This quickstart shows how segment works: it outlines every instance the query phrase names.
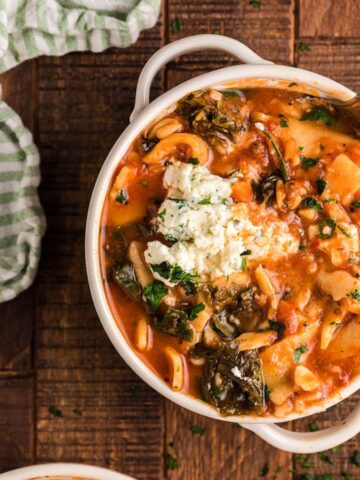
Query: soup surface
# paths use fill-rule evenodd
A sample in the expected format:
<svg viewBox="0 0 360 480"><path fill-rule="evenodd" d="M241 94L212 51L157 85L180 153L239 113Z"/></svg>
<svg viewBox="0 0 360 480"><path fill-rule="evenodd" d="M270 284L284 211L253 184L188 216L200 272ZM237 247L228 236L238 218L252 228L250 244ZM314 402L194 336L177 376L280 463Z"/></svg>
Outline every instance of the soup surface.
<svg viewBox="0 0 360 480"><path fill-rule="evenodd" d="M261 416L272 414L280 418L293 412L300 413L340 391L359 372L360 328L360 282L359 249L360 201L360 143L353 135L350 127L327 102L295 90L295 83L285 88L217 88L194 92L182 99L148 127L135 141L124 158L120 159L103 210L101 236L101 264L108 303L121 330L138 354L171 388L202 399L224 415L249 414Z"/></svg>

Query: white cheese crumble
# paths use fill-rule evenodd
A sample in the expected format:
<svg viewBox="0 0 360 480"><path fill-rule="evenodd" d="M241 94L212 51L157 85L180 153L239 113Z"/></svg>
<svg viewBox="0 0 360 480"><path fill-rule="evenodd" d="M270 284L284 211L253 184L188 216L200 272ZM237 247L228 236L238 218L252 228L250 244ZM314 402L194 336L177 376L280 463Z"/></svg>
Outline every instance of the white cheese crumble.
<svg viewBox="0 0 360 480"><path fill-rule="evenodd" d="M167 189L167 197L160 206L157 219L158 230L168 239L177 242L169 247L158 241L149 242L145 255L145 260L150 266L165 262L171 265L177 265L187 272L210 276L213 278L241 271L244 257L241 255L247 250L251 250L251 254L246 258L257 258L270 255L274 258L298 251L299 243L291 234L286 223L279 220L269 221L260 226L252 223L249 217L248 207L245 203L233 204L231 197L231 184L234 180L212 175L206 167L177 162L168 166L164 176L164 185ZM173 285L169 280L165 280L155 271L154 276L168 285Z"/></svg>

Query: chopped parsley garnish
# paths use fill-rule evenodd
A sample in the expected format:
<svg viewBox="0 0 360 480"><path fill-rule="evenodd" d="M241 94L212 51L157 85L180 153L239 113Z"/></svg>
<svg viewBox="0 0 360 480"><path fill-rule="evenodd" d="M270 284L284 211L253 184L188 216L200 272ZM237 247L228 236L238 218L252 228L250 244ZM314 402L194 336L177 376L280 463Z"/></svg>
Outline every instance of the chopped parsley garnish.
<svg viewBox="0 0 360 480"><path fill-rule="evenodd" d="M133 384L129 386L129 392L133 394L134 395L138 395L140 393L141 389L139 385L138 385Z"/></svg>
<svg viewBox="0 0 360 480"><path fill-rule="evenodd" d="M170 281L171 283L176 284L180 283L180 285L184 288L186 295L193 295L195 294L198 281L198 275L189 273L183 270L180 266L176 265L171 265L169 262L165 261L158 264L151 264L150 266L153 272L157 273L163 278Z"/></svg>
<svg viewBox="0 0 360 480"><path fill-rule="evenodd" d="M341 325L342 323L343 322L333 321L328 325L336 326L337 327Z"/></svg>
<svg viewBox="0 0 360 480"><path fill-rule="evenodd" d="M270 329L276 331L277 333L277 338L279 339L283 338L285 331L285 324L277 320L271 319L267 320L269 321Z"/></svg>
<svg viewBox="0 0 360 480"><path fill-rule="evenodd" d="M208 198L206 198L202 200L199 202L197 203L200 205L211 205L211 201L210 197Z"/></svg>
<svg viewBox="0 0 360 480"><path fill-rule="evenodd" d="M353 452L350 457L350 463L355 466L360 467L360 451L357 450Z"/></svg>
<svg viewBox="0 0 360 480"><path fill-rule="evenodd" d="M247 259L245 258L243 258L241 262L241 271L244 272L246 270L247 266Z"/></svg>
<svg viewBox="0 0 360 480"><path fill-rule="evenodd" d="M360 291L358 289L354 289L354 290L348 292L347 295L348 296L352 298L357 301L360 301ZM360 452L359 455L360 457Z"/></svg>
<svg viewBox="0 0 360 480"><path fill-rule="evenodd" d="M303 468L310 468L314 467L314 463L311 458L310 455L300 454L295 457L295 461Z"/></svg>
<svg viewBox="0 0 360 480"><path fill-rule="evenodd" d="M225 97L229 97L231 98L238 97L240 96L238 91L234 90L223 90L219 92Z"/></svg>
<svg viewBox="0 0 360 480"><path fill-rule="evenodd" d="M303 354L308 351L308 346L305 344L301 344L299 347L294 350L294 359L297 364L300 360L302 355Z"/></svg>
<svg viewBox="0 0 360 480"><path fill-rule="evenodd" d="M190 311L188 315L189 319L192 320L196 319L198 314L199 313L205 309L205 305L202 303L199 304L193 307Z"/></svg>
<svg viewBox="0 0 360 480"><path fill-rule="evenodd" d="M314 432L319 430L319 427L317 423L315 422L317 421L313 421L309 423L309 431Z"/></svg>
<svg viewBox="0 0 360 480"><path fill-rule="evenodd" d="M261 1L259 0L250 0L250 2L253 8L259 10L261 7Z"/></svg>
<svg viewBox="0 0 360 480"><path fill-rule="evenodd" d="M63 417L62 410L55 406L51 406L48 408L48 412L55 417Z"/></svg>
<svg viewBox="0 0 360 480"><path fill-rule="evenodd" d="M172 23L172 32L175 33L179 32L181 28L181 22L179 18L177 17L176 16Z"/></svg>
<svg viewBox="0 0 360 480"><path fill-rule="evenodd" d="M264 477L268 475L269 471L269 467L267 463L265 463L261 470L260 475L262 477Z"/></svg>
<svg viewBox="0 0 360 480"><path fill-rule="evenodd" d="M323 178L319 177L318 177L316 181L316 183L317 189L319 194L323 193L327 185L327 183Z"/></svg>
<svg viewBox="0 0 360 480"><path fill-rule="evenodd" d="M303 199L300 205L301 208L311 208L317 211L323 210L320 204L313 198L312 197L308 197Z"/></svg>
<svg viewBox="0 0 360 480"><path fill-rule="evenodd" d="M248 249L246 250L240 254L240 256L244 256L251 255L252 251Z"/></svg>
<svg viewBox="0 0 360 480"><path fill-rule="evenodd" d="M287 120L283 117L281 117L280 120L280 127L283 128L288 128L288 124Z"/></svg>
<svg viewBox="0 0 360 480"><path fill-rule="evenodd" d="M203 435L205 431L205 427L203 427L199 425L193 425L191 428L191 432L194 434Z"/></svg>
<svg viewBox="0 0 360 480"><path fill-rule="evenodd" d="M304 42L300 42L299 47L298 46L299 50L299 51L303 52L310 51L310 48L308 44Z"/></svg>
<svg viewBox="0 0 360 480"><path fill-rule="evenodd" d="M300 161L301 159L301 164L302 168L306 170L318 164L318 163L320 159L317 157L318 158L313 158L309 157L301 156Z"/></svg>
<svg viewBox="0 0 360 480"><path fill-rule="evenodd" d="M165 452L164 456L165 462L165 466L166 470L174 471L175 470L179 467L178 459L168 452Z"/></svg>
<svg viewBox="0 0 360 480"><path fill-rule="evenodd" d="M82 416L82 410L79 408L73 408L73 410L72 410L74 414L78 416Z"/></svg>
<svg viewBox="0 0 360 480"><path fill-rule="evenodd" d="M127 193L123 188L115 198L116 201L121 204L127 204L129 199Z"/></svg>
<svg viewBox="0 0 360 480"><path fill-rule="evenodd" d="M300 121L320 121L326 125L330 126L335 124L337 123L337 119L333 117L330 113L325 107L321 106L314 106L310 111L306 112L301 116Z"/></svg>
<svg viewBox="0 0 360 480"><path fill-rule="evenodd" d="M347 233L345 229L339 225L337 225L337 227L346 237L351 238L351 235L348 233Z"/></svg>
<svg viewBox="0 0 360 480"><path fill-rule="evenodd" d="M166 210L165 208L163 211L162 209L162 211L158 213L158 217L163 221L165 220Z"/></svg>
<svg viewBox="0 0 360 480"><path fill-rule="evenodd" d="M188 163L192 164L193 165L198 165L199 163L199 159L196 157L191 157L188 159Z"/></svg>
<svg viewBox="0 0 360 480"><path fill-rule="evenodd" d="M352 202L351 202L350 206L350 210L353 211L357 209L358 208L360 208L360 200L356 200Z"/></svg>
<svg viewBox="0 0 360 480"><path fill-rule="evenodd" d="M323 239L328 239L332 237L336 228L336 222L331 219L327 219L325 220L321 220L318 225L319 229L318 238Z"/></svg>
<svg viewBox="0 0 360 480"><path fill-rule="evenodd" d="M153 310L157 310L159 307L162 299L166 294L167 296L168 290L167 288L162 282L158 281L154 281L154 282L148 285L144 288L144 294L147 301Z"/></svg>
<svg viewBox="0 0 360 480"><path fill-rule="evenodd" d="M139 182L142 186L146 188L147 186L148 188L149 183L148 181L143 179L144 180L140 180Z"/></svg>

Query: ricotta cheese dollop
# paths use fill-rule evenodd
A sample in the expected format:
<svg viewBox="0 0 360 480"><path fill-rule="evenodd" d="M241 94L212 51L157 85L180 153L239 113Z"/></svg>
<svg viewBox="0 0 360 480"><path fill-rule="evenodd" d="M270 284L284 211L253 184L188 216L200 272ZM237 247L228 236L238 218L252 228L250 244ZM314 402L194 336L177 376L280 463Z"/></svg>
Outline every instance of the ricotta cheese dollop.
<svg viewBox="0 0 360 480"><path fill-rule="evenodd" d="M157 227L159 232L175 244L168 246L158 241L149 242L145 254L145 259L149 266L166 262L172 266L177 265L186 272L214 278L241 271L244 258L242 254L251 249L251 253L247 258L263 257L271 253L272 257L298 252L299 242L291 234L286 223L279 220L270 222L260 226L252 223L249 218L246 203L234 204L231 198L231 184L234 180L211 174L207 167L175 162L167 167L163 181L164 185L167 190L167 196L159 208L157 219ZM153 270L155 277L170 286L174 284Z"/></svg>

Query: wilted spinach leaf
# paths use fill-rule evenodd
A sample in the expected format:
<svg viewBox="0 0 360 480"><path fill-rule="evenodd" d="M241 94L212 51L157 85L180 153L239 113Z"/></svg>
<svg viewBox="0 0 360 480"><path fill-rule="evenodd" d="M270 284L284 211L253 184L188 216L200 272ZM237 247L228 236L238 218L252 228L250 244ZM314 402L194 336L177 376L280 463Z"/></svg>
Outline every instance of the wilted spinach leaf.
<svg viewBox="0 0 360 480"><path fill-rule="evenodd" d="M154 324L155 328L161 331L170 335L176 336L186 341L191 341L193 337L194 333L193 329L190 325L189 317L185 311L172 308L170 308L164 315L162 318L158 317L154 319Z"/></svg>
<svg viewBox="0 0 360 480"><path fill-rule="evenodd" d="M134 298L138 300L141 294L141 290L140 286L137 281L133 265L119 265L113 268L112 273L112 277L116 284L120 286L127 294Z"/></svg>

